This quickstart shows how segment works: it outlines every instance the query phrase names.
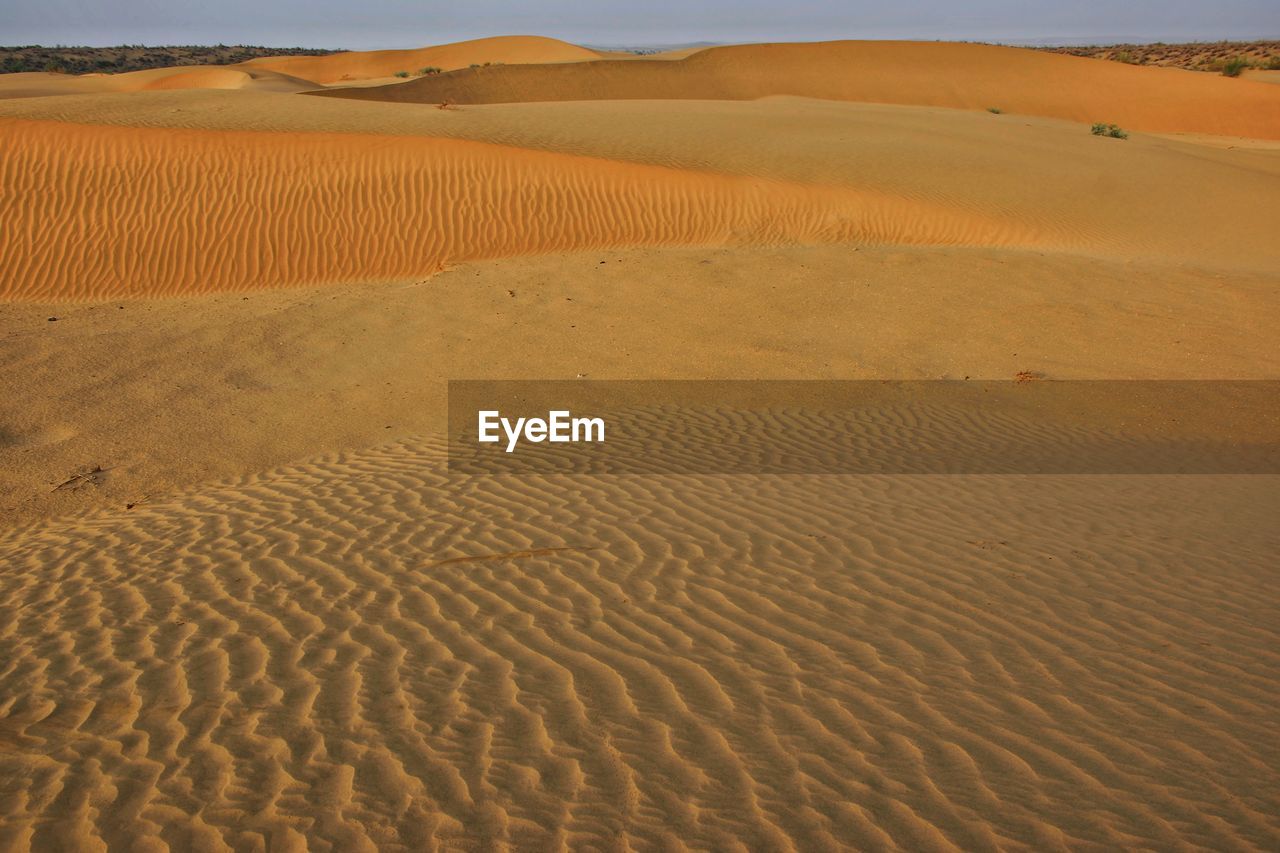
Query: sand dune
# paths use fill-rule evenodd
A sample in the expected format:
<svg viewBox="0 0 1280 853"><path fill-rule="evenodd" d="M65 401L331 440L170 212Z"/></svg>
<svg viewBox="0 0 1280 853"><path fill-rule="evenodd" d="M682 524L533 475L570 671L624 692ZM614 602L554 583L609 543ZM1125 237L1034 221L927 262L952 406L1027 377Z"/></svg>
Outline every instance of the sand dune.
<svg viewBox="0 0 1280 853"><path fill-rule="evenodd" d="M1276 476L655 476L656 462L687 459L689 431L742 424L720 411L662 430L639 476L467 476L444 468L448 378L705 378L1014 379L1014 395L1062 379L1273 379L1280 376L1278 86L971 44L753 45L622 61L549 39L505 38L434 48L96 77L0 76L0 210L0 766L0 849L265 850L597 849L838 850L1275 849L1280 846ZM1081 405L893 405L856 421L872 440L850 444L849 421L765 410L818 463L835 452L920 461L904 424L953 422L1006 473L1007 449L1094 459L1104 416L1123 415L1129 457L1275 441L1279 416L1218 396L1212 433L1186 408L1144 410L1138 393L1112 412ZM357 86L427 65L463 70L327 99L290 94L315 83ZM1090 136L1095 119L1125 124L1127 141Z"/></svg>
<svg viewBox="0 0 1280 853"><path fill-rule="evenodd" d="M351 85L400 82L394 75L401 71L416 75L425 67L451 71L472 65L577 62L600 59L601 53L553 39L528 36L512 36L479 39L418 49L354 52L316 56L266 57L235 65L215 66L177 66L124 73L73 75L39 72L0 75L0 99L108 92L129 92L174 89L248 89L293 93L318 89L327 84Z"/></svg>
<svg viewBox="0 0 1280 853"><path fill-rule="evenodd" d="M1203 265L1274 269L1277 211L1255 203L1260 189L1280 182L1280 168L1261 151L1207 151L1162 140L1106 141L1066 123L1029 124L985 114L783 100L747 104L498 106L454 111L425 108L401 119L397 104L353 105L317 99L237 93L177 93L118 103L117 124L88 126L39 117L74 117L85 100L9 101L0 122L8 143L0 154L0 220L14 237L0 246L0 296L30 300L105 298L421 277L460 261L599 247L855 242L866 244L1006 246L1133 257L1178 258ZM123 179L133 188L123 196L108 189ZM1198 186L1196 205L1186 205L1186 186Z"/></svg>
<svg viewBox="0 0 1280 853"><path fill-rule="evenodd" d="M11 141L0 176L8 200L0 216L19 238L5 243L0 260L6 267L1 295L11 298L64 299L143 296L369 279L403 279L435 272L455 261L600 246L716 244L858 239L876 242L1027 244L1037 240L1030 228L916 200L851 191L667 170L451 140L210 133L75 127L62 124L13 122L4 129ZM90 206L95 178L129 182L132 192L114 209ZM289 234L287 249L270 251L267 236ZM207 180L210 173L223 175L240 190Z"/></svg>
<svg viewBox="0 0 1280 853"><path fill-rule="evenodd" d="M178 89L244 89L288 93L300 92L317 88L317 83L274 71L233 66L179 66L117 74L90 74L77 76L38 72L0 75L0 99L100 93L145 92Z"/></svg>
<svg viewBox="0 0 1280 853"><path fill-rule="evenodd" d="M1007 112L1060 118L1078 122L1113 121L1132 129L1161 132L1181 131L1280 139L1280 92L1255 82L1165 68L1141 67L1015 48L971 44L876 41L753 45L708 48L679 61L609 61L555 65L466 69L453 74L417 80L400 87L325 91L322 96L402 102L471 104L540 101L644 99L755 99L772 95L791 95L852 101L938 106L977 110L996 107Z"/></svg>
<svg viewBox="0 0 1280 853"><path fill-rule="evenodd" d="M245 67L264 68L326 84L375 78L388 78L400 71L416 74L422 68L433 67L449 71L484 63L527 64L592 61L600 57L599 52L555 39L532 36L504 36L478 39L418 49L351 52L321 56L298 56L264 57L244 63Z"/></svg>

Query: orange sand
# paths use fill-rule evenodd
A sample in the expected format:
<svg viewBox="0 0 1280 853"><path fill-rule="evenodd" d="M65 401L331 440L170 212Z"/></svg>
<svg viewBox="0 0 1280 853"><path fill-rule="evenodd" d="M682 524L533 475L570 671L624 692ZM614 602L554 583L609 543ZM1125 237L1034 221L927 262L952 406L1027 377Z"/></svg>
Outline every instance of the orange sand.
<svg viewBox="0 0 1280 853"><path fill-rule="evenodd" d="M864 244L1006 246L1270 270L1276 263L1277 210L1253 204L1259 191L1280 181L1276 162L1263 151L1218 151L1161 139L1102 140L1076 125L945 110L777 100L741 105L726 103L509 105L451 110L342 102L263 93L177 93L111 100L65 98L9 102L0 125L9 142L0 153L0 222L13 237L0 246L0 295L29 300L159 295L352 281L421 278L459 261L599 247L857 242ZM44 117L81 116L114 124L84 125ZM1201 187L1194 206L1185 203L1187 185ZM116 117L100 117L95 102Z"/></svg>
<svg viewBox="0 0 1280 853"><path fill-rule="evenodd" d="M521 64L578 62L599 59L599 52L554 39L530 36L507 36L478 39L412 50L390 50L366 52L351 52L321 56L266 57L251 60L243 65L272 70L325 84L389 77L403 70L416 75L422 68L435 67L447 71L484 63Z"/></svg>
<svg viewBox="0 0 1280 853"><path fill-rule="evenodd" d="M441 439L447 378L1279 378L1280 86L983 46L855 43L747 46L620 62L557 41L519 38L424 49L101 77L1 79L0 216L0 797L0 849L368 850L513 849L915 850L1280 849L1276 477L467 477L445 472ZM1070 448L1093 413L1028 410L1024 419L951 412L982 437ZM324 98L288 94L318 83L489 61L509 63ZM903 454L901 425L920 415L908 406L866 420L881 445ZM1195 433L1173 410L1149 419L1158 437ZM1090 136L1094 119L1126 125L1127 141ZM840 445L842 434L817 423L816 448ZM681 435L656 451L678 459Z"/></svg>
<svg viewBox="0 0 1280 853"><path fill-rule="evenodd" d="M940 106L977 110L995 107L1010 113L1055 117L1077 122L1112 121L1130 129L1168 132L1181 131L1280 139L1280 91L1257 82L1167 68L1142 67L1022 49L972 44L899 42L828 42L824 43L728 46L700 51L680 61L633 61L468 69L455 74L412 81L404 86L316 93L335 97L431 103L447 100L457 104L538 101L634 99L638 98L755 99L772 95L790 95L850 101Z"/></svg>
<svg viewBox="0 0 1280 853"><path fill-rule="evenodd" d="M180 66L116 74L90 74L77 76L38 72L0 75L0 99L117 92L143 92L178 89L245 89L276 92L299 92L316 88L315 83L270 70L248 68L243 66Z"/></svg>

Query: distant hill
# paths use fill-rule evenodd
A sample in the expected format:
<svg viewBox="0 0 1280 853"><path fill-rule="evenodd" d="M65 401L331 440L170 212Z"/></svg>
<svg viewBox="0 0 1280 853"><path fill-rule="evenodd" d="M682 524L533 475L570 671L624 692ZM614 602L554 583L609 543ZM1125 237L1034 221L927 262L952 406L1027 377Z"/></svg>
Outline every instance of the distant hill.
<svg viewBox="0 0 1280 853"><path fill-rule="evenodd" d="M76 74L96 72L115 73L185 65L230 65L261 57L286 56L317 56L340 52L335 50L296 47L284 48L239 45L193 46L161 46L125 45L112 47L34 46L0 47L0 73L48 71Z"/></svg>

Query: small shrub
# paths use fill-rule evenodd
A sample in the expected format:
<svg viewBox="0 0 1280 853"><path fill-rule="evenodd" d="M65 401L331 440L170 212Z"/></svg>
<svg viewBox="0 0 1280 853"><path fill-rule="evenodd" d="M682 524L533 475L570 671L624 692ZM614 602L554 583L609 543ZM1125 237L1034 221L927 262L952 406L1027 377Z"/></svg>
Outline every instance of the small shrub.
<svg viewBox="0 0 1280 853"><path fill-rule="evenodd" d="M442 68L432 66L421 68L418 72L420 76L434 75L442 73Z"/></svg>
<svg viewBox="0 0 1280 853"><path fill-rule="evenodd" d="M408 78L410 75L408 71L403 70L395 72L394 76L398 78Z"/></svg>
<svg viewBox="0 0 1280 853"><path fill-rule="evenodd" d="M1133 53L1127 50L1123 50L1116 53L1112 58L1116 61L1127 64L1137 64L1138 60Z"/></svg>
<svg viewBox="0 0 1280 853"><path fill-rule="evenodd" d="M1223 64L1221 72L1223 76L1232 77L1238 77L1242 71L1250 66L1249 62L1245 57L1237 56L1228 60Z"/></svg>
<svg viewBox="0 0 1280 853"><path fill-rule="evenodd" d="M999 115L1003 112L1001 108L997 107L988 107L987 109L990 113Z"/></svg>
<svg viewBox="0 0 1280 853"><path fill-rule="evenodd" d="M1280 70L1280 55L1272 55L1265 66L1266 70Z"/></svg>
<svg viewBox="0 0 1280 853"><path fill-rule="evenodd" d="M476 69L482 67L477 63L473 63L468 66L472 69Z"/></svg>
<svg viewBox="0 0 1280 853"><path fill-rule="evenodd" d="M1119 139L1127 139L1128 135L1126 131L1114 124L1098 122L1092 125L1091 129L1091 133L1096 136L1104 136Z"/></svg>

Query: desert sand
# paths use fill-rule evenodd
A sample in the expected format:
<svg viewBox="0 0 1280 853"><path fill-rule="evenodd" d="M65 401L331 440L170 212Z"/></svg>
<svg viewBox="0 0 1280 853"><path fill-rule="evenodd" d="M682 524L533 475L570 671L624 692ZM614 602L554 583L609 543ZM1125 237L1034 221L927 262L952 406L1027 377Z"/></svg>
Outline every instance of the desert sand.
<svg viewBox="0 0 1280 853"><path fill-rule="evenodd" d="M427 48L84 77L20 74L0 83L0 638L0 849L36 849L1274 849L1280 842L1277 476L462 476L444 466L445 380L459 378L1280 379L1280 87L1268 83L990 46L867 42L742 46L626 60L550 39L514 37ZM1067 422L1033 425L1047 446L1072 438ZM1094 120L1123 124L1126 140L1091 135ZM382 86L383 78L431 65L446 71ZM1161 434L1195 429L1171 417Z"/></svg>

